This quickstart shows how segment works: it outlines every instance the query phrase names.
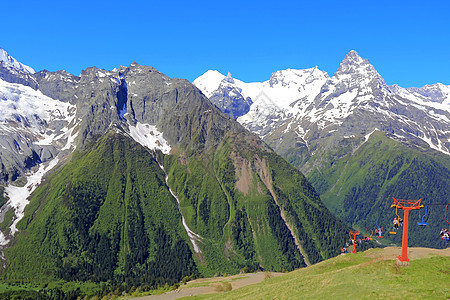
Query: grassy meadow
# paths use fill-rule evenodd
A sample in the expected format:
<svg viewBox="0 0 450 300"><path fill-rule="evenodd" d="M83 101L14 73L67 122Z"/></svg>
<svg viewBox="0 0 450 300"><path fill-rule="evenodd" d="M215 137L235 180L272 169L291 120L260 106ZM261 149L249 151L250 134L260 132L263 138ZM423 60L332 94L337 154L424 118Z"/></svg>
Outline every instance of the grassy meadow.
<svg viewBox="0 0 450 300"><path fill-rule="evenodd" d="M186 297L181 299L330 299L345 298L368 299L450 299L450 288L449 284L450 276L450 249L446 249L445 256L441 255L421 253L420 258L411 259L409 267L401 267L397 266L394 259L395 255L400 254L400 248L387 248L385 249L371 249L365 252L342 255L319 263L310 267L299 269L281 276L265 278L262 282L226 292Z"/></svg>

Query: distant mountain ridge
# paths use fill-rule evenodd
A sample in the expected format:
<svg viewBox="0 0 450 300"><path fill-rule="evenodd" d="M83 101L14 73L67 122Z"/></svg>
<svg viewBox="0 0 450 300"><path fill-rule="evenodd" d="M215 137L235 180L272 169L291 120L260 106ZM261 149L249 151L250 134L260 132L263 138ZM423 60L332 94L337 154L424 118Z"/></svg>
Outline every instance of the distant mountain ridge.
<svg viewBox="0 0 450 300"><path fill-rule="evenodd" d="M241 89L242 98L249 97L253 102L249 112L237 117L239 122L262 137L273 146L270 136L278 136L277 130L284 128L285 132L294 128L300 141L308 142L307 131L311 134L314 129L309 127L317 125L321 131L327 132L336 130L335 126L346 124L345 120L359 113L365 114L368 121L376 119L375 115L384 114L393 120L378 121L368 126L366 135L378 126L380 130L395 125L393 131L399 138L408 135L408 138L420 139L436 150L450 154L449 132L444 128L450 124L450 87L439 83L418 88L402 88L397 85L389 86L371 64L352 50L344 58L334 76L330 78L326 73L315 68L303 70L294 70L290 69L273 73L270 79L263 83L245 83L235 79L235 86ZM217 71L209 71L193 81L205 94L211 95L221 89L218 85L220 77ZM395 119L399 116L405 120L399 125ZM358 132L349 132L343 135L361 134ZM411 110L409 113L402 115L406 110ZM426 118L425 125L420 124ZM260 94L262 99L258 101Z"/></svg>

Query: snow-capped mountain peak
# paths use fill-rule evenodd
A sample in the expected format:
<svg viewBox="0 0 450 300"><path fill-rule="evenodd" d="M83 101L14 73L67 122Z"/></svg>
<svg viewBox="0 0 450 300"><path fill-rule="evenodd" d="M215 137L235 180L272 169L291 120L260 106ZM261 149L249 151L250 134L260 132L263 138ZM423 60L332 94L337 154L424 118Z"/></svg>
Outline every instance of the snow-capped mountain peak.
<svg viewBox="0 0 450 300"><path fill-rule="evenodd" d="M346 55L344 58L343 62L351 63L355 64L368 63L368 61L367 59L363 59L355 50L350 50Z"/></svg>
<svg viewBox="0 0 450 300"><path fill-rule="evenodd" d="M226 78L224 78L225 81L229 83L234 84L235 82L230 72L228 72Z"/></svg>
<svg viewBox="0 0 450 300"><path fill-rule="evenodd" d="M204 93L206 97L210 98L213 93L219 86L221 82L226 76L220 73L219 71L215 70L209 70L195 80L194 80L193 84L198 88Z"/></svg>
<svg viewBox="0 0 450 300"><path fill-rule="evenodd" d="M367 59L362 59L356 51L352 50L345 57L340 64L339 68L330 80L329 79L322 88L320 99L326 99L330 97L337 97L345 93L350 92L355 93L360 96L373 95L380 93L378 92L390 93L391 91L382 77L370 63Z"/></svg>
<svg viewBox="0 0 450 300"><path fill-rule="evenodd" d="M339 68L338 71L344 71L350 67L355 67L371 65L367 59L363 59L355 50L351 50L344 58L341 63Z"/></svg>
<svg viewBox="0 0 450 300"><path fill-rule="evenodd" d="M277 86L280 87L294 88L297 86L311 83L315 80L321 80L324 78L330 78L326 72L319 70L317 66L312 68L299 70L297 69L289 69L277 71L272 74L269 81L268 80L268 85L273 88Z"/></svg>
<svg viewBox="0 0 450 300"><path fill-rule="evenodd" d="M0 63L4 65L6 67L10 69L12 69L18 72L28 74L33 74L35 73L34 69L30 67L19 62L7 53L4 49L0 47Z"/></svg>
<svg viewBox="0 0 450 300"><path fill-rule="evenodd" d="M370 63L367 59L362 59L356 51L352 50L345 57L340 64L340 65L333 77L334 77L340 80L347 78L359 79L365 78L369 81L375 79L380 80L383 86L385 85L384 80Z"/></svg>
<svg viewBox="0 0 450 300"><path fill-rule="evenodd" d="M450 148L448 127L450 123L450 87L439 83L418 88L403 88L396 85L388 86L382 77L368 60L361 57L356 51L352 50L344 58L335 74L330 78L326 72L320 70L316 67L302 70L289 69L272 72L270 79L264 82L245 83L236 79L232 79L234 83L230 83L231 75L224 81L225 75L216 76L216 83L208 87L202 87L197 84L204 75L215 73L207 72L194 82L201 90L205 89L214 94L214 102L222 105L222 111L227 112L227 108L223 104L233 93L241 95L239 99L251 98L252 103L248 112L236 118L242 125L259 135L276 149L286 139L280 138L286 135L298 137L293 141L294 145L298 138L308 144L310 138L334 136L361 136L378 128L397 139L423 141L433 149L449 154Z"/></svg>

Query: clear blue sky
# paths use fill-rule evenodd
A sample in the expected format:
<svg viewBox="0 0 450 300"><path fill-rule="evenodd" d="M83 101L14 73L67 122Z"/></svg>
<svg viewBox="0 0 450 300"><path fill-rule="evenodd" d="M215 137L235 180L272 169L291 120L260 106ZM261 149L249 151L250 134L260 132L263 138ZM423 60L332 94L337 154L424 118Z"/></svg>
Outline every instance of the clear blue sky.
<svg viewBox="0 0 450 300"><path fill-rule="evenodd" d="M0 6L1 25L0 46L17 59L38 71L44 69L52 71L63 69L78 76L82 69L93 66L110 70L121 65L128 65L134 61L144 65L150 65L171 77L185 78L192 81L209 69L216 69L223 73L230 71L234 77L248 82L267 80L273 71L289 68L307 68L317 66L332 76L347 52L353 49L370 61L389 84L398 84L403 87L418 86L439 82L450 85L450 1L359 0L355 1L184 1L94 1L27 1L4 1Z"/></svg>

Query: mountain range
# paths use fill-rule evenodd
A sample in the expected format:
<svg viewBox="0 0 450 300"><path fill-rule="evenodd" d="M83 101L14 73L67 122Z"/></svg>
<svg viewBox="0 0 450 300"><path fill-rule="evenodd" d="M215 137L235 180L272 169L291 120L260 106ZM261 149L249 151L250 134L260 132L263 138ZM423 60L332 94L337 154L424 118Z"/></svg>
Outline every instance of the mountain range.
<svg viewBox="0 0 450 300"><path fill-rule="evenodd" d="M193 82L215 104L220 107L220 98L215 101L217 95L229 91L226 98L246 99L244 103L254 103L249 110L240 113L234 117L243 125L267 140L269 136L275 135L274 131L282 129L286 132L293 131L297 133L299 140L306 144L314 133L312 127L317 126L318 132L322 135L335 132L337 127L343 127L355 117L370 121L380 115L386 116L373 124L367 124L357 130L337 131L337 135L368 134L378 126L378 130L387 132L386 127L390 128L390 133L400 140L405 137L412 139L419 139L430 147L450 155L449 130L450 87L439 83L418 88L402 88L397 85L388 86L382 77L368 61L360 57L356 51L350 51L345 57L333 77L315 67L310 69L300 70L288 69L273 73L268 81L247 83L232 78L230 73L225 76L216 71L208 71Z"/></svg>
<svg viewBox="0 0 450 300"><path fill-rule="evenodd" d="M179 282L184 277L238 272L242 269L288 270L309 265L336 255L349 230L348 226L330 213L303 174L278 155L264 142L210 102L202 92L187 80L170 78L153 68L135 63L108 71L92 67L75 76L64 71L51 72L44 70L37 72L16 61L1 48L2 54L0 64L0 104L2 108L0 134L1 185L0 234L3 268L2 279L11 282L102 282L157 286ZM249 101L235 111L248 110L253 103Z"/></svg>
<svg viewBox="0 0 450 300"><path fill-rule="evenodd" d="M439 83L418 88L403 88L397 85L388 85L367 59L362 59L356 51L350 51L344 58L335 74L331 77L316 67L302 70L289 69L274 72L267 81L246 83L212 70L208 71L193 82L215 105L225 112L224 104L237 102L246 99L244 103L251 103L250 108L230 115L245 127L259 136L279 154L304 173L319 193L329 209L350 224L362 230L372 231L378 223L385 228L391 226L395 211L389 208L393 197L405 199L423 199L423 203L429 206L430 225L420 231L411 230L413 245L443 247L438 235L440 227L446 224L444 218L444 204L448 202L450 190L450 87ZM393 237L393 242L400 242L399 237ZM426 213L420 212L416 218ZM216 96L227 94L221 98Z"/></svg>

